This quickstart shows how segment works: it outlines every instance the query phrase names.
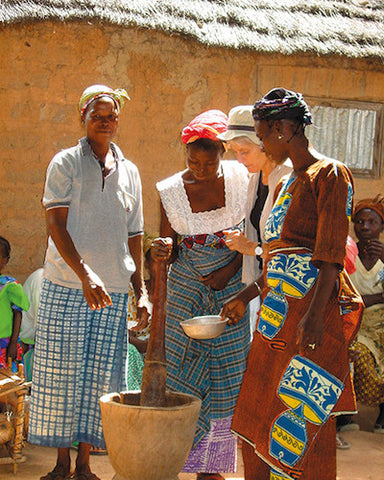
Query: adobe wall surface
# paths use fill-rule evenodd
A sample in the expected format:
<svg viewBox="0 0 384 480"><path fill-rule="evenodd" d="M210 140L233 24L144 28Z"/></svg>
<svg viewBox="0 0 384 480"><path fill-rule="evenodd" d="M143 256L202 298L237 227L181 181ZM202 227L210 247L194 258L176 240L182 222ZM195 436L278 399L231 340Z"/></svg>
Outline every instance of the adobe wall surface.
<svg viewBox="0 0 384 480"><path fill-rule="evenodd" d="M227 112L234 105L251 103L272 87L280 85L317 97L384 102L384 65L359 61L302 57L261 56L255 53L218 49L209 49L175 35L171 36L151 31L79 23L57 24L48 22L0 28L0 63L3 67L0 82L1 117L0 122L0 168L1 196L0 234L8 238L14 250L8 271L21 281L43 262L46 243L45 223L41 200L46 168L55 151L74 145L83 134L76 106L81 93L87 85L98 83L127 88L132 99L122 111L117 142L128 158L138 165L143 184L146 231L157 231L159 220L159 205L154 183L184 167L184 151L179 136L181 129L195 115L209 108L218 108ZM357 179L357 197L361 198L384 190L384 182L382 178L371 180Z"/></svg>

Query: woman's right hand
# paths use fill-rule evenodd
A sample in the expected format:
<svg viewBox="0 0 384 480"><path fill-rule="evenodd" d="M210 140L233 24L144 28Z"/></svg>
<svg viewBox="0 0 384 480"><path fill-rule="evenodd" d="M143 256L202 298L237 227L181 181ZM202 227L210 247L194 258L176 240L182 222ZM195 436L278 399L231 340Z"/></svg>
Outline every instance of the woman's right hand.
<svg viewBox="0 0 384 480"><path fill-rule="evenodd" d="M236 325L241 320L245 313L247 304L248 302L242 297L241 292L230 299L226 302L224 304L220 312L220 316L223 320L228 318L228 325Z"/></svg>
<svg viewBox="0 0 384 480"><path fill-rule="evenodd" d="M255 249L258 245L258 244L247 239L247 237L239 230L224 230L225 238L225 243L227 247L231 250L235 250L244 255L255 256Z"/></svg>
<svg viewBox="0 0 384 480"><path fill-rule="evenodd" d="M152 243L150 251L151 257L154 261L164 260L168 260L171 256L173 244L173 239L170 237L159 237L154 239Z"/></svg>
<svg viewBox="0 0 384 480"><path fill-rule="evenodd" d="M86 300L89 306L93 310L99 310L108 306L112 305L112 300L104 285L102 281L99 277L91 268L84 264L85 275L82 278L82 283L83 293Z"/></svg>

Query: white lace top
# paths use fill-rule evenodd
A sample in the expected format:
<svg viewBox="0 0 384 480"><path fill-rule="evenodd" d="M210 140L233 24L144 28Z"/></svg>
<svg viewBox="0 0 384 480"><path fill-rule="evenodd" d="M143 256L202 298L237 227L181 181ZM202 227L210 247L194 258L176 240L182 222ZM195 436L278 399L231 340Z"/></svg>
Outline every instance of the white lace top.
<svg viewBox="0 0 384 480"><path fill-rule="evenodd" d="M223 160L221 164L224 177L225 197L225 206L214 210L193 213L191 208L182 177L182 172L178 172L172 176L157 183L156 186L159 192L161 200L171 226L178 234L183 235L211 234L234 226L240 223L245 217L245 208L247 195L248 175L247 169L236 161Z"/></svg>

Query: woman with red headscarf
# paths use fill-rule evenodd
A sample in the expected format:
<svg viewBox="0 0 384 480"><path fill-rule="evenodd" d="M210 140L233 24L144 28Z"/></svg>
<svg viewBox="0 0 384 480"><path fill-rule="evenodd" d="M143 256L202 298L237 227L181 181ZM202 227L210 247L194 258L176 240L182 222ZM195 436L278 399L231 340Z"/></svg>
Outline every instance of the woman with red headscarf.
<svg viewBox="0 0 384 480"><path fill-rule="evenodd" d="M161 200L161 217L160 236L173 239L160 238L154 241L152 252L154 259L166 256L172 263L169 274L166 328L167 382L169 389L195 395L202 399L202 407L193 449L184 467L184 472L198 472L197 479L219 479L224 478L217 472L234 472L236 464L236 439L230 431L231 418L245 367L250 339L249 319L247 313L235 327L226 327L223 334L216 339L200 341L191 339L184 334L179 322L194 316L218 314L224 302L241 289L241 254L226 247L223 230L242 227L246 200L248 177L246 168L235 161L220 161L225 148L217 136L227 129L227 116L219 110L209 110L196 117L182 132L182 141L186 146L187 168L156 184Z"/></svg>

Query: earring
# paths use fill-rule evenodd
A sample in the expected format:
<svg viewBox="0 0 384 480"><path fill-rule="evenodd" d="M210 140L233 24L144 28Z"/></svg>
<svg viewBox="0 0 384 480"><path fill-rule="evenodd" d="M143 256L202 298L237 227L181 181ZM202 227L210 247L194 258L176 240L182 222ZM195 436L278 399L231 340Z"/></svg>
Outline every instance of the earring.
<svg viewBox="0 0 384 480"><path fill-rule="evenodd" d="M280 135L279 133L278 138L280 141L283 137L283 135L281 134Z"/></svg>

